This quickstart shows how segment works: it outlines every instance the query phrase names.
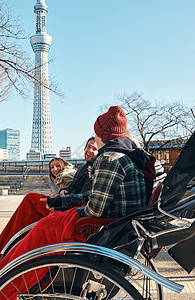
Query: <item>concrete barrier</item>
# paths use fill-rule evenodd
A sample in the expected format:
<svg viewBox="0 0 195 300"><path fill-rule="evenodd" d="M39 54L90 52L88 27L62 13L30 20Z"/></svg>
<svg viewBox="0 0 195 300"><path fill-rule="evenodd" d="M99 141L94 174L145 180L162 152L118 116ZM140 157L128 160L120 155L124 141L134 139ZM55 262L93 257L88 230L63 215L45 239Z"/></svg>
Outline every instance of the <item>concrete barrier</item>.
<svg viewBox="0 0 195 300"><path fill-rule="evenodd" d="M10 186L0 186L0 195L5 196L9 195L8 194L8 189L9 191Z"/></svg>

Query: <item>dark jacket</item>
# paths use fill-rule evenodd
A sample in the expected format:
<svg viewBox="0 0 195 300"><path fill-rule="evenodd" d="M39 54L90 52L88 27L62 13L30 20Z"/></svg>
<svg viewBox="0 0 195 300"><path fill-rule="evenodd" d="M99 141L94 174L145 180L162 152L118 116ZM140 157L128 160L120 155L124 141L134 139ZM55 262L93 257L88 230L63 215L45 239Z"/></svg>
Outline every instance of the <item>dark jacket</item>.
<svg viewBox="0 0 195 300"><path fill-rule="evenodd" d="M65 190L67 190L69 194L76 194L88 191L89 190L91 190L92 186L92 181L89 176L89 167L92 167L94 160L91 160L82 165L77 171L72 182Z"/></svg>
<svg viewBox="0 0 195 300"><path fill-rule="evenodd" d="M129 156L138 169L142 170L144 176L146 188L146 203L148 203L152 193L154 180L156 177L155 166L155 161L156 161L155 157L149 154L143 150L138 147L132 140L127 137L123 137L121 138L109 141L106 145L99 150L98 155L97 157L106 150L115 151L122 153L123 153Z"/></svg>

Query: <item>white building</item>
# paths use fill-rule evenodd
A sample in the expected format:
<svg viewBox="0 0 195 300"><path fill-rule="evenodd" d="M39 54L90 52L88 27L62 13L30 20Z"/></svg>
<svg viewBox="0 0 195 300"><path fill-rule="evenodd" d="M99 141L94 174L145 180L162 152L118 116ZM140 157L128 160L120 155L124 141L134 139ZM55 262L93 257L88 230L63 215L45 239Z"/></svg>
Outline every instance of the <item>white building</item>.
<svg viewBox="0 0 195 300"><path fill-rule="evenodd" d="M62 148L59 152L59 157L63 159L67 160L71 159L71 147L69 146L70 147Z"/></svg>
<svg viewBox="0 0 195 300"><path fill-rule="evenodd" d="M30 161L35 160L37 161L42 160L42 155L40 151L36 149L31 149L30 148L29 153L26 154L26 159L28 160L32 160Z"/></svg>
<svg viewBox="0 0 195 300"><path fill-rule="evenodd" d="M0 161L7 161L11 160L8 153L8 149L1 149L0 147Z"/></svg>

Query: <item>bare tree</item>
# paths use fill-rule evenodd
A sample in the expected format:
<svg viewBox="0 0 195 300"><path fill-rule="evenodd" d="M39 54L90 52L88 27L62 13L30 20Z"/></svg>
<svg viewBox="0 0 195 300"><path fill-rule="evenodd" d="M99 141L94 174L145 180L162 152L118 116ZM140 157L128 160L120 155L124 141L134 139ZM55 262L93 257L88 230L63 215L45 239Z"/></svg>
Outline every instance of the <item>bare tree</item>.
<svg viewBox="0 0 195 300"><path fill-rule="evenodd" d="M30 84L33 84L35 80L38 80L35 75L35 71L34 62L31 61L30 57L23 49L23 41L28 38L25 34L22 25L18 19L13 16L10 9L5 2L0 0L0 102L8 99L14 89L22 96L26 96L29 91L28 89ZM44 85L44 82L38 82L56 94L62 97L62 93L59 89L59 84L50 82L50 87Z"/></svg>
<svg viewBox="0 0 195 300"><path fill-rule="evenodd" d="M183 103L178 101L165 103L157 101L153 103L151 101L144 99L144 97L136 92L130 96L124 95L117 96L117 99L122 103L121 106L124 110L127 116L128 122L130 126L130 130L140 138L143 143L146 150L148 151L150 142L155 139L157 140L162 139L173 139L177 137L184 138L188 136L193 132L194 128L194 118L189 108L183 105Z"/></svg>

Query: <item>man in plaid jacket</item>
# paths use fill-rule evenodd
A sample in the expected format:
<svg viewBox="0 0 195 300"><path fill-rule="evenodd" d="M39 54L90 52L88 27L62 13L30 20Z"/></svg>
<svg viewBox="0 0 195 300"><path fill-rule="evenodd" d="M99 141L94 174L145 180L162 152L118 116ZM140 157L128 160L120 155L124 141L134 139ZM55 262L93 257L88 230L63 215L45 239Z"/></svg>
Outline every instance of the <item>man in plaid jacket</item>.
<svg viewBox="0 0 195 300"><path fill-rule="evenodd" d="M148 158L146 153L137 147L135 143L126 136L127 132L127 120L124 111L118 106L112 106L106 113L99 116L95 123L94 128L96 135L95 139L99 150L91 171L92 181L92 189L86 193L70 195L60 197L47 199L47 203L49 207L53 207L57 210L60 209L69 209L76 206L83 206L76 209L80 217L91 216L97 217L116 218L123 217L145 206L146 204L146 193L144 176L142 172L145 166L145 163Z"/></svg>

